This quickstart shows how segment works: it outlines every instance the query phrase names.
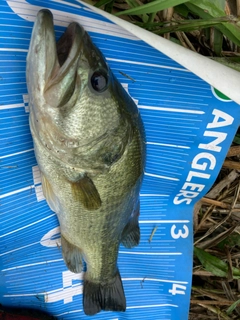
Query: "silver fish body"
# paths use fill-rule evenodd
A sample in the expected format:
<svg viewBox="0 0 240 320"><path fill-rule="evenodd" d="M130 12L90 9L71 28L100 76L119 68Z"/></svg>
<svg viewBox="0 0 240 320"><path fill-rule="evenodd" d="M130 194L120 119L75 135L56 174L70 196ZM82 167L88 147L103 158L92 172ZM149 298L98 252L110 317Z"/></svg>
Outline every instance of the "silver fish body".
<svg viewBox="0 0 240 320"><path fill-rule="evenodd" d="M27 80L30 110L30 126L33 139L36 158L41 172L43 192L50 207L57 214L61 230L62 254L67 267L73 272L81 273L84 259L87 266L84 280L83 303L85 313L91 315L103 310L126 311L126 302L121 279L117 266L118 249L121 241L127 249L139 244L140 234L138 222L139 210L139 195L143 174L145 158L144 130L137 107L119 83L109 68L100 51L95 47L86 31L77 23L72 22L56 44L51 11L42 10L38 13L33 29L27 61Z"/></svg>

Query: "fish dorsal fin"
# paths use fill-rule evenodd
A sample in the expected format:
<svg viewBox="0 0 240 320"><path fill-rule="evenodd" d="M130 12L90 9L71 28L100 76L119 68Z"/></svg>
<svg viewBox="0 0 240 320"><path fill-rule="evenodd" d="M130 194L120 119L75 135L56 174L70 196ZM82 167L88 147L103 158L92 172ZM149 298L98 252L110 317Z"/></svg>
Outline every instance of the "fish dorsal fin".
<svg viewBox="0 0 240 320"><path fill-rule="evenodd" d="M59 201L55 193L54 192L52 187L48 180L42 172L41 174L42 186L44 197L45 197L48 204L51 210L57 213L59 213Z"/></svg>
<svg viewBox="0 0 240 320"><path fill-rule="evenodd" d="M71 182L71 186L72 188L73 194L76 200L79 200L84 207L89 210L95 210L99 209L102 203L100 196L96 187L91 179L85 174L82 178L75 182Z"/></svg>

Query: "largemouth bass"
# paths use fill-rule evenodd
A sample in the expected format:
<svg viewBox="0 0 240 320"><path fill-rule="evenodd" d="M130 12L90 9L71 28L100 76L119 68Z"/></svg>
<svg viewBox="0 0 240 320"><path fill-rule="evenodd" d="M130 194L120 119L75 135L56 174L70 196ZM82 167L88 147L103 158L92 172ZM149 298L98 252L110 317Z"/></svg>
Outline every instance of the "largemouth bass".
<svg viewBox="0 0 240 320"><path fill-rule="evenodd" d="M139 195L143 174L145 158L145 145L143 125L137 107L113 74L100 51L92 42L87 32L77 23L71 23L56 44L52 13L45 9L38 12L33 30L27 60L27 80L30 110L30 125L36 158L41 172L43 192L50 208L57 214L61 230L62 255L68 269L75 273L81 273L84 260L87 267L84 279L83 300L84 313L91 316L102 310L125 311L126 303L123 287L117 264L118 251L120 243L129 249L139 244L140 232L138 223L139 209Z"/></svg>

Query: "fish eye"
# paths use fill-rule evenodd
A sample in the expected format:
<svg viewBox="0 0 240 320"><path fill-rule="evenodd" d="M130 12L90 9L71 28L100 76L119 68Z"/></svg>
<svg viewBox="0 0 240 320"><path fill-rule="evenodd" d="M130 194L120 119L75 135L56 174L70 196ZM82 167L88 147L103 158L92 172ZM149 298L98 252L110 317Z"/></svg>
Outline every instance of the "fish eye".
<svg viewBox="0 0 240 320"><path fill-rule="evenodd" d="M100 93L106 90L108 86L108 76L104 70L96 70L91 77L91 82L92 88L96 91Z"/></svg>

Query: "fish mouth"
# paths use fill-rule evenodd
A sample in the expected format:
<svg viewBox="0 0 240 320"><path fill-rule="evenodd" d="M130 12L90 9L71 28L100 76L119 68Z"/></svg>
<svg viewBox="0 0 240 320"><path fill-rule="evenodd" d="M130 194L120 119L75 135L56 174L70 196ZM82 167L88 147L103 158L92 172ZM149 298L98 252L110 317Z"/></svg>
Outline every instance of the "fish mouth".
<svg viewBox="0 0 240 320"><path fill-rule="evenodd" d="M84 38L85 31L83 27L75 22L70 23L64 33L60 38L56 44L55 38L55 34L53 22L53 16L50 10L46 9L43 9L38 12L33 32L34 36L39 36L45 43L47 53L51 54L56 55L60 68L65 63L75 58L76 54L80 52L79 51L82 41L83 36Z"/></svg>
<svg viewBox="0 0 240 320"><path fill-rule="evenodd" d="M65 105L80 86L80 79L76 79L79 60L82 58L83 39L86 33L84 29L77 23L71 22L56 44L52 13L48 9L43 9L38 12L34 26L27 60L27 74L30 91L38 88L41 94L45 98L47 103L52 107L60 107ZM28 75L33 77L29 79Z"/></svg>
<svg viewBox="0 0 240 320"><path fill-rule="evenodd" d="M66 110L70 110L76 101L78 96L81 92L82 84L81 76L79 70L88 70L90 74L97 70L108 70L107 64L99 49L93 44L90 37L81 25L75 22L70 23L63 34L56 43L53 21L53 14L47 9L43 9L38 12L33 29L27 60L27 75L28 91L32 92L32 96L42 95L49 106L56 108L64 106Z"/></svg>
<svg viewBox="0 0 240 320"><path fill-rule="evenodd" d="M74 58L75 54L75 50L79 49L79 45L81 41L77 45L78 48L74 48L76 47L76 39L77 37L79 41L83 36L84 32L84 31L82 27L76 23L71 23L58 41L56 45L57 50L57 54L58 60L60 67L69 59ZM80 35L80 39L79 40L79 35Z"/></svg>

